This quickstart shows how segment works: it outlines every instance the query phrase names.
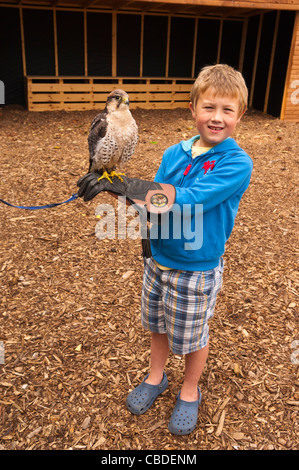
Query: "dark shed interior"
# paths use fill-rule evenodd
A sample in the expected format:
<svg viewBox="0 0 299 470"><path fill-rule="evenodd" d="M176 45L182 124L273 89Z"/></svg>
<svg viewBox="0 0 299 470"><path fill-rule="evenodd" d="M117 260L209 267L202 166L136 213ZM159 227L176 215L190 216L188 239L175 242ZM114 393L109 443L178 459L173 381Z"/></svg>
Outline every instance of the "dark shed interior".
<svg viewBox="0 0 299 470"><path fill-rule="evenodd" d="M200 17L185 16L136 12L117 12L116 76L133 77L175 77L194 78L204 65L220 62L229 64L241 70L248 86L251 106L274 116L280 115L282 101L295 15L295 11L262 11L254 10L250 16L242 17L221 16L215 7L214 16ZM22 38L20 8L0 6L0 79L5 83L5 104L17 104L26 105L25 80L23 58L25 53L25 68L27 76L57 76L57 65L55 66L55 30L53 22L53 8L22 8L23 33L24 41L22 46ZM113 76L112 55L112 40L113 32L112 11L87 11L84 24L84 12L64 9L56 9L57 61L59 76L84 76L87 56L87 76L108 77Z"/></svg>

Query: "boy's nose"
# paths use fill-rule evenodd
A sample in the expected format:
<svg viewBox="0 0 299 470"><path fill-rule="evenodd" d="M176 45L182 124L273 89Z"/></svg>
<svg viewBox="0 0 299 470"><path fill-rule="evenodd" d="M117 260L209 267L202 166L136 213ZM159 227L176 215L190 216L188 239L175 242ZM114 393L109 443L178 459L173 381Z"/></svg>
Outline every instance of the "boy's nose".
<svg viewBox="0 0 299 470"><path fill-rule="evenodd" d="M216 122L221 122L222 120L222 114L220 110L216 109L215 110L212 116L212 120Z"/></svg>
<svg viewBox="0 0 299 470"><path fill-rule="evenodd" d="M222 120L222 115L220 111L215 111L215 112L212 117L212 120L216 122L221 122Z"/></svg>

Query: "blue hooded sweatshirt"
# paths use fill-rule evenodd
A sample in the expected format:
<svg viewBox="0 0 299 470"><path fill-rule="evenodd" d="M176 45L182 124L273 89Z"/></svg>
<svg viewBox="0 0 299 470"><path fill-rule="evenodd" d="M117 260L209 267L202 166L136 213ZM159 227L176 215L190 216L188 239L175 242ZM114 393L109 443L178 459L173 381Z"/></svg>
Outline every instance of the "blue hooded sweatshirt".
<svg viewBox="0 0 299 470"><path fill-rule="evenodd" d="M233 138L228 138L196 158L192 158L191 153L192 145L200 136L194 136L191 140L181 142L168 148L163 155L162 161L155 178L156 182L172 184L175 188L176 193L175 204L168 214L162 217L162 224L158 227L153 224L150 233L152 256L159 264L172 269L192 271L203 271L215 268L225 251L225 244L232 231L240 200L249 184L253 167L252 159L241 149Z"/></svg>

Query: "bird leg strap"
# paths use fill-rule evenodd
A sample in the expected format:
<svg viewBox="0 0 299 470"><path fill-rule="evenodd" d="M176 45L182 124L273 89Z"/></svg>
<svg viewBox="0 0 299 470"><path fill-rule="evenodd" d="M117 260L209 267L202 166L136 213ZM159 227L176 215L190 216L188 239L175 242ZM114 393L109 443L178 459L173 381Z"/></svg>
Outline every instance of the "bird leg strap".
<svg viewBox="0 0 299 470"><path fill-rule="evenodd" d="M80 178L77 184L79 188L78 196L88 201L92 199L103 190L118 196L125 196L131 205L133 203L137 210L146 208L148 213L162 214L169 211L175 200L175 188L173 185L148 181L135 178L129 178L124 175L122 181L118 178L113 178L112 183L107 179L99 179L100 175L96 172L91 172Z"/></svg>

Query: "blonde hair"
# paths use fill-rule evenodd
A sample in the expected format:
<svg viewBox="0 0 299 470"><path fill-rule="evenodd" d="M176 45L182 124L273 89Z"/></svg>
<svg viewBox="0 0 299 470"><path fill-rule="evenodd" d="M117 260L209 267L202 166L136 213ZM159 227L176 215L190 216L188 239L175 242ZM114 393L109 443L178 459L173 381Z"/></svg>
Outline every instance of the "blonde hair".
<svg viewBox="0 0 299 470"><path fill-rule="evenodd" d="M226 64L215 64L217 65L207 66L202 69L192 87L190 97L193 108L195 108L199 97L209 89L212 89L216 96L229 96L235 98L239 98L239 115L241 115L247 110L248 90L245 81L241 73Z"/></svg>

